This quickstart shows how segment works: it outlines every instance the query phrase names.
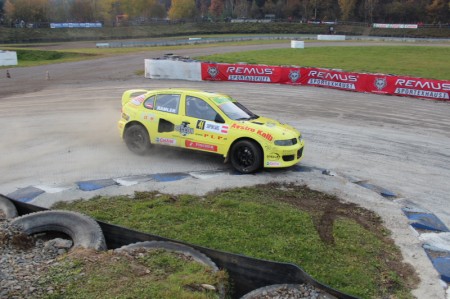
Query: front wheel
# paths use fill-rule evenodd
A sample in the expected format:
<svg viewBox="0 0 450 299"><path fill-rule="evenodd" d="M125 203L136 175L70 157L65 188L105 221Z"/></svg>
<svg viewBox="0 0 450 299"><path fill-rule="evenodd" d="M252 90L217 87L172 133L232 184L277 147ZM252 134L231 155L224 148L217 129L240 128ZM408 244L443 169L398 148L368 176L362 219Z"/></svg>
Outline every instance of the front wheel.
<svg viewBox="0 0 450 299"><path fill-rule="evenodd" d="M262 164L262 154L261 150L257 144L253 141L247 140L241 140L234 144L231 150L231 163L234 168L239 172L244 173L252 173L256 171L261 168Z"/></svg>
<svg viewBox="0 0 450 299"><path fill-rule="evenodd" d="M124 140L128 148L133 152L139 155L143 155L149 150L150 146L150 138L148 133L146 129L142 125L134 124L127 128L124 133Z"/></svg>

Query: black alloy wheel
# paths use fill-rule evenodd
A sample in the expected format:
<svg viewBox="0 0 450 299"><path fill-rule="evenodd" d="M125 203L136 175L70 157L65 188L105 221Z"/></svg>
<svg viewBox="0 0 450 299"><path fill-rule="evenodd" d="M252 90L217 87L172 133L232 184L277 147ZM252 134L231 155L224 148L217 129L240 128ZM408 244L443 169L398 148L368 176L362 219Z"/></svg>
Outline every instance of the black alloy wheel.
<svg viewBox="0 0 450 299"><path fill-rule="evenodd" d="M143 155L149 151L150 145L150 137L146 129L141 125L136 124L132 125L125 130L124 136L124 140L128 148L133 152L139 155Z"/></svg>
<svg viewBox="0 0 450 299"><path fill-rule="evenodd" d="M231 164L238 172L243 173L252 173L256 171L261 168L262 164L262 155L261 151L259 147L255 142L248 140L241 140L234 144L231 150Z"/></svg>

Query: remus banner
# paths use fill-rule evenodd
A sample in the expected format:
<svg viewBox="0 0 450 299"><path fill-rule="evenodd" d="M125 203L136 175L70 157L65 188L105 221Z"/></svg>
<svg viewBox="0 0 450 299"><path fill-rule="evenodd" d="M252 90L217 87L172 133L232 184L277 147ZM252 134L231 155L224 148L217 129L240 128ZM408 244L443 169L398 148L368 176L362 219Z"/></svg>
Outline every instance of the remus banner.
<svg viewBox="0 0 450 299"><path fill-rule="evenodd" d="M201 74L202 80L211 81L229 81L242 82L265 83L289 84L324 87L343 90L412 97L446 101L450 100L450 81L419 78L381 74L375 74L348 72L337 70L303 67L290 67L243 64L206 63L201 63Z"/></svg>

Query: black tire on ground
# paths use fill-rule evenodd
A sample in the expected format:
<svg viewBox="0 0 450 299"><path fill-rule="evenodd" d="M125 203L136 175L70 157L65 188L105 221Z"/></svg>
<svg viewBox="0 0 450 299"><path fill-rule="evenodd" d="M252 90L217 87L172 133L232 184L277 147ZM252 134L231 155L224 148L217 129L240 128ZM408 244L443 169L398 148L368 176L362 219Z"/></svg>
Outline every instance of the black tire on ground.
<svg viewBox="0 0 450 299"><path fill-rule="evenodd" d="M198 251L193 248L186 245L167 241L146 241L140 242L130 244L117 249L114 251L121 252L133 250L140 248L153 249L165 249L169 251L174 252L180 253L193 258L193 260L199 263L211 268L215 272L219 270L216 264L208 257L204 254Z"/></svg>
<svg viewBox="0 0 450 299"><path fill-rule="evenodd" d="M69 236L73 242L73 247L82 247L87 249L106 250L107 248L103 233L100 227L96 221L90 217L76 212L56 210L49 210L29 214L13 219L12 224L21 227L26 234L31 235L36 233L49 232L62 232Z"/></svg>
<svg viewBox="0 0 450 299"><path fill-rule="evenodd" d="M244 295L239 299L256 299L279 298L307 298L330 299L336 299L336 297L331 295L327 293L316 289L310 285L292 284L276 284L259 288L252 291ZM311 291L316 294L311 294Z"/></svg>
<svg viewBox="0 0 450 299"><path fill-rule="evenodd" d="M184 255L189 256L195 261L210 268L213 272L217 272L220 270L217 266L209 257L195 249L189 246L183 244L166 241L144 241L130 244L122 247L115 250L117 252L123 252L135 250L140 248L153 249L165 249L169 251L179 253ZM226 298L226 289L224 284L220 284L218 287L218 291L220 298Z"/></svg>
<svg viewBox="0 0 450 299"><path fill-rule="evenodd" d="M242 140L235 143L232 147L230 153L230 158L232 166L239 172L245 174L254 172L258 170L262 167L262 160L263 162L262 152L260 148L256 142L249 140Z"/></svg>
<svg viewBox="0 0 450 299"><path fill-rule="evenodd" d="M3 196L0 195L0 211L3 212L5 219L9 219L14 218L18 216L18 213L16 208L12 202L7 198ZM3 216L0 212L0 217L4 217Z"/></svg>
<svg viewBox="0 0 450 299"><path fill-rule="evenodd" d="M133 124L125 129L124 136L124 140L129 150L139 155L143 155L148 152L151 145L149 135L145 127L139 124Z"/></svg>

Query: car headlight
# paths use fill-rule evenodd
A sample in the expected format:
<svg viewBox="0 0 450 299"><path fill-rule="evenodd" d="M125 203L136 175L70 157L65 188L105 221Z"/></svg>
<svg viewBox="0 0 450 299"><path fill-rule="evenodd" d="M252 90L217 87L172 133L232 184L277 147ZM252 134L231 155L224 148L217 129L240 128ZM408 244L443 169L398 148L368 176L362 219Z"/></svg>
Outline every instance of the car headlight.
<svg viewBox="0 0 450 299"><path fill-rule="evenodd" d="M297 143L297 139L295 138L291 139L285 140L275 140L274 143L275 145L280 146L288 146L295 145Z"/></svg>

